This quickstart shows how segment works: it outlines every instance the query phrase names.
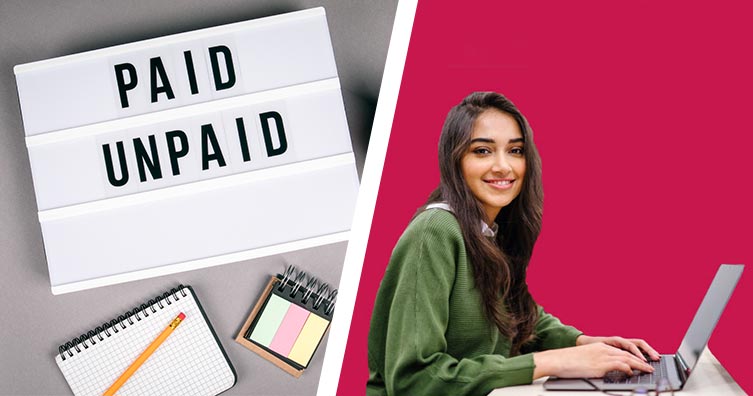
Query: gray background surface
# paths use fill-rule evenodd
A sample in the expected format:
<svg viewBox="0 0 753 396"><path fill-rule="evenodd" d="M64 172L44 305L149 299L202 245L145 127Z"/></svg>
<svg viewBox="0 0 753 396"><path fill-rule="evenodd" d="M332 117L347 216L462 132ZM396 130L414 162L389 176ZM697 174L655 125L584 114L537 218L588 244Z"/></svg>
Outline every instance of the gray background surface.
<svg viewBox="0 0 753 396"><path fill-rule="evenodd" d="M56 296L51 294L28 157L12 69L14 65L142 40L319 6L325 6L359 173L363 165L396 8L397 0L375 2L363 1L148 1L2 1L0 5L0 269L0 312L2 320L0 327L0 394L67 394L71 392L53 359L59 345L180 283L193 286L236 370L238 381L227 395L315 395L321 371L326 341L315 354L308 370L297 380L233 341L269 278L291 264L314 274L331 285L338 285L347 243L341 243L210 268ZM305 217L305 200L303 196L299 210Z"/></svg>

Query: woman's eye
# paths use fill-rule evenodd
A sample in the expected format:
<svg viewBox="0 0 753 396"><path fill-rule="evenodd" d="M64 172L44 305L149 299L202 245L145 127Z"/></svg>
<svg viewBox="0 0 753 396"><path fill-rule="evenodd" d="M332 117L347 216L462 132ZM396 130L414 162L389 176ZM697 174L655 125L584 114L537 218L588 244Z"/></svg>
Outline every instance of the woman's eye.
<svg viewBox="0 0 753 396"><path fill-rule="evenodd" d="M524 153L524 149L521 147L515 147L510 150L511 155L512 154L517 155L523 155Z"/></svg>
<svg viewBox="0 0 753 396"><path fill-rule="evenodd" d="M473 153L478 154L482 154L480 155L486 154L490 154L491 152L491 150L485 147L479 147L474 149L473 148Z"/></svg>

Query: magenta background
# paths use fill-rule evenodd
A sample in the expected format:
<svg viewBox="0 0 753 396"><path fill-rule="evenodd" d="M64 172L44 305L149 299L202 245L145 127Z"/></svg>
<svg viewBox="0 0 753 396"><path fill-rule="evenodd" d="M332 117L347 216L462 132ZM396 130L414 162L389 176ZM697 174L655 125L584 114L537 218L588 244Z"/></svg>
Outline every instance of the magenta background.
<svg viewBox="0 0 753 396"><path fill-rule="evenodd" d="M706 6L639 1L620 6L596 2L571 4L528 2L491 3L475 6L443 7L433 2L421 2L417 12L340 381L339 394L362 394L368 374L366 340L375 295L393 247L414 212L438 183L437 139L447 111L472 90L495 90L508 96L529 119L543 162L545 205L543 229L528 272L529 284L535 299L550 312L591 335L619 335L645 338L661 352L674 353L720 263L744 263L748 266L710 342L712 351L746 392L753 392L749 361L753 353L747 324L753 295L753 254L750 241L753 219L751 97L753 79L751 5L717 2ZM654 300L675 301L667 307L654 304Z"/></svg>

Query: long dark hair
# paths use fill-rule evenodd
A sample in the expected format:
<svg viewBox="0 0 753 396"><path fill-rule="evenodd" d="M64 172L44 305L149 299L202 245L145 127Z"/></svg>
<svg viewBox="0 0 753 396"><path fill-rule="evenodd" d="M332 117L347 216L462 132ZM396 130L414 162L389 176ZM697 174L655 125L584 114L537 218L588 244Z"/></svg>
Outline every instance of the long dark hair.
<svg viewBox="0 0 753 396"><path fill-rule="evenodd" d="M475 286L480 290L486 314L503 335L512 339L511 354L519 353L521 346L532 338L538 315L537 305L530 294L526 282L526 270L541 228L543 204L543 192L541 178L541 160L533 141L532 131L527 121L512 102L500 94L492 92L474 92L448 112L440 137L439 148L440 184L431 194L426 203L445 202L451 207L463 233L468 256L472 264ZM469 148L474 123L480 114L488 110L498 110L510 115L515 119L523 135L526 170L520 193L512 202L501 210L495 220L500 228L495 238L484 237L480 226L486 215L482 203L476 199L464 179L461 168L461 160Z"/></svg>

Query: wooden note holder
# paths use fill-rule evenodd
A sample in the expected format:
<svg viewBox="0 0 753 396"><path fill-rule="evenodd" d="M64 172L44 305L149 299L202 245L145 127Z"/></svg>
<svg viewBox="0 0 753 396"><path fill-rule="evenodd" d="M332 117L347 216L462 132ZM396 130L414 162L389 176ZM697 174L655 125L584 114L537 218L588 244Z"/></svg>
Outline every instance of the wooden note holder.
<svg viewBox="0 0 753 396"><path fill-rule="evenodd" d="M266 359L296 378L300 377L306 367L297 362L280 355L268 348L263 347L250 339L249 329L252 329L272 294L285 298L286 300L327 321L327 325L320 338L319 343L325 337L328 332L334 306L334 299L336 295L336 290L331 290L325 300L325 295L329 287L322 283L319 289L314 291L313 286L316 282L314 277L309 278L311 282L305 286L302 285L304 273L299 272L298 278L295 282L291 279L294 270L288 269L284 278L282 275L274 276L270 279L247 319L236 337L235 341ZM293 294L276 292L272 289L276 287L284 288L289 285L292 289ZM280 285L282 281L290 283ZM299 298L306 295L308 298Z"/></svg>

